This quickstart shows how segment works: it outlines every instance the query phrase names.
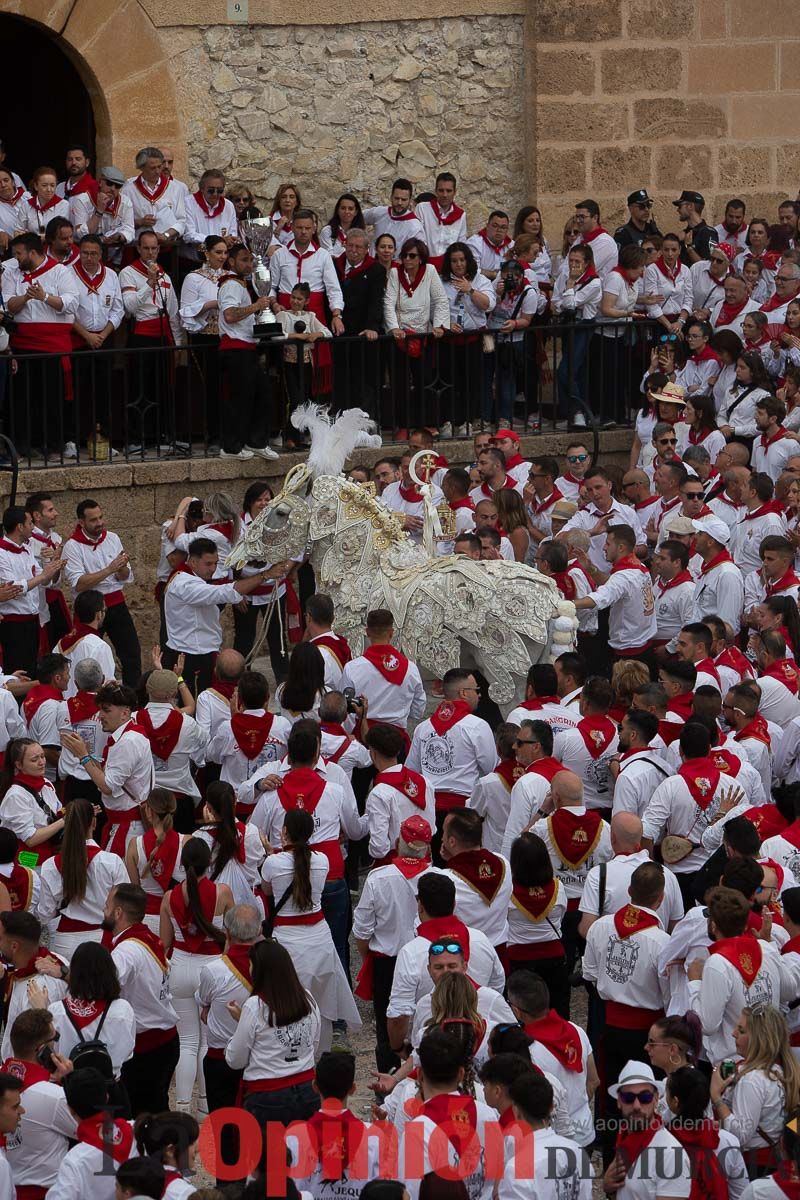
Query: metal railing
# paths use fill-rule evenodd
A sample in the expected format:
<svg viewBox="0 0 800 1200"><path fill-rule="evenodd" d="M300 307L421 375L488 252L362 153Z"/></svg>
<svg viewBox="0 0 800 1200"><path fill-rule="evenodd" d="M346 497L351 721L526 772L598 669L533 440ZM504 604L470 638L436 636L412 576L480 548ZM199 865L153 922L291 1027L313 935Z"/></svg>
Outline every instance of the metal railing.
<svg viewBox="0 0 800 1200"><path fill-rule="evenodd" d="M588 425L588 432L612 425L627 425L642 400L640 383L649 366L651 346L663 329L656 322L536 324L520 335L489 334L411 335L399 346L389 334L370 341L363 337L342 337L315 343L312 363L304 364L303 343L278 340L261 344L258 363L269 404L268 421L273 435L290 430L289 411L304 398L328 404L335 410L358 406L373 416L386 442L405 439L405 431L418 425L437 427L445 440L499 424L511 425L522 434ZM230 386L216 342L206 338L179 349L161 345L78 350L71 355L27 354L0 359L0 432L15 445L22 468L75 463L118 462L213 456L225 441L226 415L240 400ZM296 349L294 363L286 358L289 345ZM71 442L77 457L64 457Z"/></svg>

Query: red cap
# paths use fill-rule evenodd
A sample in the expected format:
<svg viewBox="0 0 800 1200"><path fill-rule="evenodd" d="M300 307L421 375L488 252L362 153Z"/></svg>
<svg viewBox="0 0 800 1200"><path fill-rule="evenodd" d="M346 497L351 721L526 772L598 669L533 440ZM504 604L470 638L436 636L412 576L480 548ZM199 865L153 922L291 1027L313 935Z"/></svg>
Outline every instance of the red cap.
<svg viewBox="0 0 800 1200"><path fill-rule="evenodd" d="M499 439L509 439L519 444L520 440L519 435L511 429L498 429L492 437L491 441L496 441Z"/></svg>
<svg viewBox="0 0 800 1200"><path fill-rule="evenodd" d="M430 845L432 838L432 831L429 822L416 814L409 817L400 824L400 837L407 844L418 842L424 842Z"/></svg>

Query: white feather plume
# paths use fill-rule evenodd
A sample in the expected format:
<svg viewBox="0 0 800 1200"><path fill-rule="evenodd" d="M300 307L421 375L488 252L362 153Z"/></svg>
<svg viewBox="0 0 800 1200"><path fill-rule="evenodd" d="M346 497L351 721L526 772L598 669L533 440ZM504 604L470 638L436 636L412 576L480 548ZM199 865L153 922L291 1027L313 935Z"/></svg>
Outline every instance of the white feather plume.
<svg viewBox="0 0 800 1200"><path fill-rule="evenodd" d="M332 418L326 407L309 402L299 406L291 415L291 423L300 431L309 433L311 445L307 463L308 468L314 478L324 475L338 476L343 471L346 459L357 446L375 445L374 424L368 414L359 409L348 409ZM382 444L378 435L377 445Z"/></svg>

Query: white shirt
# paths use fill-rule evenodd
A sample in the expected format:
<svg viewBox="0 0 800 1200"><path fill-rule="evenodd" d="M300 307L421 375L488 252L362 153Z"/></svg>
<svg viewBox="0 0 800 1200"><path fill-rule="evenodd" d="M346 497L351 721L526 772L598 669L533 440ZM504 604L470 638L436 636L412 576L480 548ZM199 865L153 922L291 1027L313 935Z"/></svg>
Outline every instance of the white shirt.
<svg viewBox="0 0 800 1200"><path fill-rule="evenodd" d="M576 1072L566 1068L560 1061L542 1042L534 1041L530 1048L532 1062L544 1072L557 1078L567 1094L570 1112L575 1128L575 1138L579 1145L586 1146L594 1140L594 1124L586 1089L588 1060L593 1051L585 1030L573 1022L569 1022L579 1038L582 1052L582 1069Z"/></svg>
<svg viewBox="0 0 800 1200"><path fill-rule="evenodd" d="M715 333L724 330L732 330L742 341L744 340L743 327L744 320L749 313L759 310L759 304L751 298L747 300L743 309L731 322L726 324L720 322L720 316L725 298L714 305L709 318Z"/></svg>
<svg viewBox="0 0 800 1200"><path fill-rule="evenodd" d="M246 279L227 279L218 289L218 325L220 336L257 346L258 340L254 333L254 324L257 313L251 313L235 323L228 323L225 313L234 308L249 307L253 302Z"/></svg>
<svg viewBox="0 0 800 1200"><path fill-rule="evenodd" d="M56 864L56 857L52 857L43 863L41 869L41 888L38 917L45 926L54 922L54 928L58 929L58 920L63 916L98 927L102 924L104 907L111 889L122 883L131 882L124 862L118 855L98 850L88 863L85 897L81 900L75 899L65 905L62 873ZM87 848L97 849L97 844L89 839Z"/></svg>
<svg viewBox="0 0 800 1200"><path fill-rule="evenodd" d="M318 1006L310 993L306 992L310 1013L297 1022L282 1027L269 1024L270 1010L258 996L252 995L245 1001L233 1036L225 1048L225 1060L232 1069L243 1069L244 1080L277 1079L287 1076L292 1076L314 1068L320 1036L321 1020Z"/></svg>
<svg viewBox="0 0 800 1200"><path fill-rule="evenodd" d="M119 976L122 996L131 1006L135 1014L137 1035L150 1030L167 1029L178 1025L169 987L169 966L165 973L155 957L147 947L133 937L120 941L118 934L114 939L111 954Z"/></svg>
<svg viewBox="0 0 800 1200"><path fill-rule="evenodd" d="M57 726L57 722L62 702L51 697L40 703L28 724L27 734L32 740L37 742L44 747L61 749L60 740ZM45 770L46 777L52 784L56 782L56 767L47 762Z"/></svg>
<svg viewBox="0 0 800 1200"><path fill-rule="evenodd" d="M134 217L133 206L129 196L119 192L116 212L105 211L99 218L99 223L96 234L105 241L114 236L121 234L126 244L132 243L135 239ZM87 224L95 209L95 203L90 193L79 193L70 200L70 211L77 242L89 232ZM111 246L111 254L115 260L119 253L119 247Z"/></svg>
<svg viewBox="0 0 800 1200"><path fill-rule="evenodd" d="M563 311L576 313L581 320L593 320L596 316L602 300L603 283L599 278L593 277L581 283L582 275L574 286L570 284L569 275L559 272L555 280L551 299L552 307L557 314Z"/></svg>
<svg viewBox="0 0 800 1200"><path fill-rule="evenodd" d="M739 631L743 609L744 589L742 574L735 562L724 561L705 573L701 573L695 585L693 620L702 621L705 616L717 615L732 626L735 633Z"/></svg>
<svg viewBox="0 0 800 1200"><path fill-rule="evenodd" d="M111 733L104 771L106 784L113 790L102 799L113 823L113 811L127 811L134 805L144 801L153 785L154 773L150 744L145 736L130 728L128 723Z"/></svg>
<svg viewBox="0 0 800 1200"><path fill-rule="evenodd" d="M609 524L626 524L632 528L636 537L636 545L646 545L646 539L634 508L613 501L607 513L611 517ZM601 516L606 515L590 504L586 508L578 510L564 526L565 530L580 529L588 532L594 528ZM590 541L589 557L594 566L604 573L608 571L609 565L604 552L606 533L601 533L591 536ZM558 481L559 489L563 491L562 482Z"/></svg>
<svg viewBox="0 0 800 1200"><path fill-rule="evenodd" d="M658 295L658 302L647 307L647 317L656 319L664 315L674 320L681 312L692 312L692 294L691 275L688 268L679 261L676 265L674 278L670 275L665 275L654 262L646 267L643 278L642 295Z"/></svg>
<svg viewBox="0 0 800 1200"><path fill-rule="evenodd" d="M786 528L786 521L784 517L774 512L761 512L762 505L751 514L744 515L733 528L728 548L731 555L743 575L759 569L761 565L759 550L761 543L766 536L784 536Z"/></svg>
<svg viewBox="0 0 800 1200"><path fill-rule="evenodd" d="M555 874L564 886L569 901L577 902L582 894L588 872L593 866L611 858L613 853L611 848L609 826L605 821L601 821L598 840L593 850L579 866L575 867L565 862L550 832L549 820L545 817L536 821L531 831L543 840L547 848ZM575 816L585 815L588 810L583 806L571 806L568 811Z"/></svg>
<svg viewBox="0 0 800 1200"><path fill-rule="evenodd" d="M230 719L231 713L230 703L227 698L212 685L198 694L195 715L195 719L206 734L207 739L210 743L212 731L216 729L221 722ZM207 749L206 756L206 761L215 761L210 758Z"/></svg>
<svg viewBox="0 0 800 1200"><path fill-rule="evenodd" d="M216 271L209 273L204 269L189 272L181 286L179 305L179 314L182 325L190 333L213 333L213 327L209 329L210 321L218 328L218 307L204 310L204 306L210 302L217 305L219 296L218 279L221 273ZM168 528L173 523L167 520L161 528Z"/></svg>
<svg viewBox="0 0 800 1200"><path fill-rule="evenodd" d="M124 308L119 280L115 272L102 266L92 278L92 290L90 290L78 274L74 263L69 269L75 277L75 288L78 300L75 318L82 326L91 332L101 332L110 321L114 329L118 329L124 316Z"/></svg>
<svg viewBox="0 0 800 1200"><path fill-rule="evenodd" d="M204 765L207 740L205 733L191 716L181 712L181 727L174 750L166 760L160 758L152 751L153 765L155 773L155 786L166 788L178 794L199 800L200 793L191 771L192 765L199 767ZM172 704L151 702L145 706L156 734L172 712L176 711Z"/></svg>
<svg viewBox="0 0 800 1200"><path fill-rule="evenodd" d="M418 268L424 273L422 280L409 296L404 288L400 286L399 269L393 268L389 271L384 299L384 324L388 332L400 328L420 333L429 332L432 327L449 327L450 308L442 282L434 266L429 263L424 267Z"/></svg>
<svg viewBox="0 0 800 1200"><path fill-rule="evenodd" d="M511 799L511 786L494 770L477 780L471 796L467 802L467 807L474 809L484 818L482 830L482 843L486 849L499 853L502 848L503 838L509 816Z"/></svg>
<svg viewBox="0 0 800 1200"><path fill-rule="evenodd" d="M85 1143L80 1142L69 1150L60 1164L56 1180L46 1194L46 1200L116 1200L115 1174L109 1169L109 1156L107 1152ZM134 1141L131 1153L136 1153Z"/></svg>
<svg viewBox="0 0 800 1200"><path fill-rule="evenodd" d="M232 1039L238 1025L227 1008L227 1004L232 1001L242 1006L252 993L252 987L243 981L224 955L208 958L201 970L195 998L199 1006L208 1008L206 1027L209 1048L224 1049Z"/></svg>
<svg viewBox="0 0 800 1200"><path fill-rule="evenodd" d="M31 194L24 188L16 175L15 177L17 192L13 201L0 201L0 230L12 237L21 229L22 213L22 207L28 208L27 202ZM3 263L4 269L8 263Z"/></svg>
<svg viewBox="0 0 800 1200"><path fill-rule="evenodd" d="M439 1132L436 1124L425 1113L404 1123L399 1148L399 1162L404 1163L408 1154L408 1161L421 1157L420 1178L405 1178L405 1187L411 1200L418 1200L422 1175L435 1169L442 1170L446 1164L455 1167L459 1162L459 1155L453 1143ZM491 1200L495 1179L487 1178L485 1157L482 1153L477 1160L473 1159L474 1169L466 1175L466 1166L461 1167L459 1175L454 1174L451 1178L464 1178L463 1182L467 1195L475 1200ZM486 1126L495 1124L497 1120L497 1111L481 1101L475 1101L476 1111L476 1137L481 1146L486 1146ZM410 1139L413 1150L408 1146L406 1139Z"/></svg>
<svg viewBox="0 0 800 1200"><path fill-rule="evenodd" d="M600 998L633 1007L656 1011L666 1007L669 996L669 983L659 970L659 954L670 938L659 923L623 938L618 935L612 914L598 919L588 931L583 962L584 977L596 983ZM643 912L652 915L652 910L639 906Z"/></svg>
<svg viewBox="0 0 800 1200"><path fill-rule="evenodd" d="M494 946L501 946L509 940L508 913L513 885L509 862L500 855L492 855L500 881L491 900L487 900L460 872L458 856L451 860L446 860L442 873L452 878L456 891L455 914L466 926L480 929Z"/></svg>
<svg viewBox="0 0 800 1200"><path fill-rule="evenodd" d="M410 210L399 216L394 215L390 206L369 207L363 210L365 222L368 226L373 226L371 253L374 253L375 243L385 233L391 234L396 243L395 258L399 259L400 252L405 242L410 238L418 238L425 242L425 232L421 223L415 214Z"/></svg>
<svg viewBox="0 0 800 1200"><path fill-rule="evenodd" d="M423 936L417 935L406 941L398 953L387 1012L387 1017L412 1016L421 997L432 992L434 986L428 968L430 940ZM470 951L468 969L470 977L476 984L501 992L505 985L505 975L501 962L493 945L481 930L468 927Z"/></svg>
<svg viewBox="0 0 800 1200"><path fill-rule="evenodd" d="M584 787L584 800L587 808L607 808L612 798L612 781L610 775L610 760L618 751L618 733L614 733L606 749L598 757L593 757L588 750L579 724L577 728L557 734L554 743L553 755L561 762L566 769L574 772L582 780Z"/></svg>
<svg viewBox="0 0 800 1200"><path fill-rule="evenodd" d="M533 1132L533 1178L517 1178L514 1166L517 1141L511 1137L506 1138L506 1171L497 1184L497 1200L591 1200L593 1193L594 1170L588 1157L572 1137L559 1135L552 1125ZM521 1163L526 1162L526 1151L521 1149Z"/></svg>
<svg viewBox="0 0 800 1200"><path fill-rule="evenodd" d="M28 542L18 547L4 536L0 540L0 583L14 582L24 584L42 573ZM31 587L13 599L0 603L0 615L13 615L31 617L38 617L40 604L38 587Z"/></svg>
<svg viewBox="0 0 800 1200"><path fill-rule="evenodd" d="M713 513L721 519L732 529L746 511L742 505L735 505L725 491L718 496L709 501L707 506L711 509Z"/></svg>
<svg viewBox="0 0 800 1200"><path fill-rule="evenodd" d="M425 513L425 504L423 498L417 500L404 498L400 490L405 488L401 481L397 481L386 486L380 497L380 503L390 511L418 517L424 519ZM431 488L431 500L436 508L445 501L440 488L432 483ZM420 544L423 536L423 530L410 531L411 539Z"/></svg>
<svg viewBox="0 0 800 1200"><path fill-rule="evenodd" d="M238 237L239 229L235 207L229 199L222 199L220 203L215 202L212 212L216 213L218 206L220 210L217 215L209 215L201 206L194 194L189 194L185 199L185 228L182 241L200 247L207 236L213 235L223 237L229 236Z"/></svg>
<svg viewBox="0 0 800 1200"><path fill-rule="evenodd" d="M606 863L606 888L602 914L598 911L600 895L600 865L594 865L587 874L579 907L580 912L595 916L612 915L629 902L629 886L631 878L638 866L651 861L648 851L643 849L629 854L617 854ZM665 886L664 898L657 912L663 927L667 929L683 917L684 909L680 888L675 876L670 870L664 870Z"/></svg>
<svg viewBox="0 0 800 1200"><path fill-rule="evenodd" d="M755 420L755 410L758 402L770 395L765 390L757 387L747 387L735 381L724 397L722 403L717 409L717 422L719 426L730 426L736 435L742 437L758 437L759 433ZM778 320L775 316L771 316L772 321Z"/></svg>
<svg viewBox="0 0 800 1200"><path fill-rule="evenodd" d="M282 246L270 259L271 295L275 298L291 292L297 282L307 282L312 293L326 293L330 309L342 311L344 306L343 295L332 257L328 251L322 247L310 246L301 257L293 242L288 246Z"/></svg>
<svg viewBox="0 0 800 1200"><path fill-rule="evenodd" d="M13 296L24 296L31 281L39 283L48 295L61 297L63 310L57 312L43 299L29 300L13 317L17 324L39 323L53 325L72 325L78 305L78 299L75 273L69 268L57 263L52 258L46 258L39 268L30 273L20 270L9 270L6 263L2 274L2 296L6 304Z"/></svg>
<svg viewBox="0 0 800 1200"><path fill-rule="evenodd" d="M450 318L452 323L457 324L466 332L486 328L486 314L495 307L497 297L491 282L479 272L471 281L471 287L489 300L488 308L484 310L478 307L471 296L458 290L452 281L443 281L443 286L450 308Z"/></svg>
<svg viewBox="0 0 800 1200"><path fill-rule="evenodd" d="M758 437L753 445L751 459L753 470L768 473L775 483L784 470L788 460L796 455L798 448L797 440L786 437L782 437L766 446L762 445L762 438Z"/></svg>
<svg viewBox="0 0 800 1200"><path fill-rule="evenodd" d="M481 234L486 234L484 230L473 235L467 239L467 244L472 250L480 271L489 270L499 273L507 253L514 240L508 236L499 246Z"/></svg>
<svg viewBox="0 0 800 1200"><path fill-rule="evenodd" d="M49 1188L56 1182L62 1161L69 1149L69 1141L76 1138L77 1120L68 1108L61 1085L44 1080L23 1089L24 1114L16 1131L6 1136L6 1153L16 1187L33 1186Z"/></svg>
<svg viewBox="0 0 800 1200"><path fill-rule="evenodd" d="M96 1038L100 1027L100 1039L105 1042L111 1058L115 1077L118 1078L123 1064L133 1056L136 1031L136 1019L133 1008L127 1000L118 997L109 1004L101 1029L102 1014L80 1029L85 1042ZM66 1013L63 999L48 1005L55 1028L60 1035L58 1045L64 1055L68 1057L80 1040L73 1024Z"/></svg>
<svg viewBox="0 0 800 1200"><path fill-rule="evenodd" d="M722 1127L737 1139L743 1151L764 1148L780 1139L786 1117L786 1098L780 1068L775 1067L775 1079L762 1070L753 1070L739 1074L733 1088L725 1094L732 1111L722 1122ZM760 1131L766 1134L766 1139Z"/></svg>
<svg viewBox="0 0 800 1200"><path fill-rule="evenodd" d="M670 834L688 838L697 848L692 850L689 855L671 867L676 874L691 873L703 866L707 856L702 847L702 836L715 817L722 799L722 795L730 785L730 780L723 772L720 777L711 800L704 811L695 801L685 780L677 774L659 784L652 796L643 817L644 837L659 843L663 836Z"/></svg>
<svg viewBox="0 0 800 1200"><path fill-rule="evenodd" d="M134 333L139 322L157 320L165 313L176 345L184 345L185 335L180 322L176 292L173 282L163 269L159 268L158 282L152 287L147 273L139 269L141 262L123 268L119 277L123 303L126 314L135 320Z"/></svg>
<svg viewBox="0 0 800 1200"><path fill-rule="evenodd" d="M647 570L630 567L611 572L607 581L590 594L599 609L609 608L609 644L615 651L644 647L658 635L651 577Z"/></svg>
<svg viewBox="0 0 800 1200"><path fill-rule="evenodd" d="M518 835L529 826L534 816L538 813L550 791L549 777L529 767L511 788L508 818L502 840L501 854L509 860L511 846Z"/></svg>
<svg viewBox="0 0 800 1200"><path fill-rule="evenodd" d="M218 725L208 745L208 760L221 763L220 781L229 783L236 789L256 772L268 764L277 764L285 754L291 726L283 717L266 713L264 709L245 710L244 715L259 718L272 717L271 724L262 749L255 757L249 758L243 753L234 735L230 715Z"/></svg>
<svg viewBox="0 0 800 1200"><path fill-rule="evenodd" d="M0 687L0 752L5 752L10 740L26 736L26 727L16 700L12 694L4 687Z"/></svg>
<svg viewBox="0 0 800 1200"><path fill-rule="evenodd" d="M160 178L152 188L141 176L132 176L125 183L122 194L130 199L133 208L134 224L146 216L156 216L156 225L148 227L155 233L166 234L171 228L179 235L183 235L186 224L186 210L185 199L187 192L185 184L170 178L166 188L158 198L154 198L162 183Z"/></svg>
<svg viewBox="0 0 800 1200"><path fill-rule="evenodd" d="M22 232L33 233L43 237L47 226L51 220L57 218L70 219L70 213L69 202L62 197L53 196L54 203L48 205L44 210L39 207L39 200L32 194L27 201L21 204L18 209L19 226L18 230Z"/></svg>
<svg viewBox="0 0 800 1200"><path fill-rule="evenodd" d="M76 665L85 659L89 658L98 662L102 668L104 682L114 680L116 671L114 656L111 648L99 634L91 633L82 637L65 651L59 641L53 652L65 655L70 661L70 673L68 685L64 694L65 700L70 699L77 694L78 689L74 679Z"/></svg>
<svg viewBox="0 0 800 1200"><path fill-rule="evenodd" d="M396 684L389 681L363 655L350 660L343 670L341 680L341 689L353 687L356 695L365 695L368 701L370 721L385 722L405 729L409 721L421 718L426 708L426 696L417 665L409 660L407 671L402 683Z"/></svg>
<svg viewBox="0 0 800 1200"><path fill-rule="evenodd" d="M348 794L332 777L326 780L324 789L312 815L314 830L309 842L312 847L321 842L338 841L342 828L347 836L356 840L366 833L366 820L359 815L352 790ZM280 845L280 836L286 813L276 791L263 792L250 819L256 828L265 835L272 846ZM272 773L283 775L288 774L292 768L285 760ZM262 869L262 877L269 864L273 865L278 856L274 854L266 859ZM251 777L250 783L254 782L255 777ZM326 771L332 764L326 764ZM240 795L239 802L243 802Z"/></svg>
<svg viewBox="0 0 800 1200"><path fill-rule="evenodd" d="M0 1052L5 1060L12 1055L10 1032L18 1015L29 1008L28 989L29 977L13 980L11 993L6 1012L6 1022ZM46 989L48 1005L62 999L67 991L67 985L65 980L38 973L34 979ZM49 949L49 954L67 967L66 960Z"/></svg>
<svg viewBox="0 0 800 1200"><path fill-rule="evenodd" d="M422 871L408 879L392 864L372 869L365 878L361 895L353 915L353 936L358 939L368 941L371 951L395 958L412 937L417 915L417 887Z"/></svg>
<svg viewBox="0 0 800 1200"><path fill-rule="evenodd" d="M416 207L416 215L423 228L423 237L432 258L441 257L453 242L467 242L467 223L466 214L462 211L460 216L450 224L445 224L440 220L438 203L430 201L422 201ZM457 205L452 205L442 216L447 217Z"/></svg>
<svg viewBox="0 0 800 1200"><path fill-rule="evenodd" d="M83 740L90 755L100 761L109 736L102 729L98 713L89 718L73 721L70 712L69 702L65 700L58 705L56 724L59 741L61 732L67 730L78 734ZM87 781L90 777L77 756L63 745L59 753L58 766L59 778L70 776Z"/></svg>
<svg viewBox="0 0 800 1200"><path fill-rule="evenodd" d="M761 690L761 698L759 706L759 714L769 721L779 725L782 729L789 725L794 718L800 716L800 701L783 682L771 676L759 675L757 682Z"/></svg>
<svg viewBox="0 0 800 1200"><path fill-rule="evenodd" d="M325 667L325 686L327 690L340 691L343 669L343 665L331 647L322 643L317 639L329 636L324 633L309 639L311 643L316 645L322 656Z"/></svg>
<svg viewBox="0 0 800 1200"><path fill-rule="evenodd" d="M666 587L659 578L654 581L655 616L657 628L657 636L659 641L671 642L685 625L691 621L694 608L695 582L690 579L673 587Z"/></svg>
<svg viewBox="0 0 800 1200"><path fill-rule="evenodd" d="M107 567L124 550L121 541L117 534L109 530L104 532L97 540L88 545L71 537L64 542L62 555L65 577L74 593L81 576L88 574L92 574ZM101 592L105 597L112 593L121 593L134 579L133 567L128 563L129 575L123 580L117 579L113 574L93 584L91 589Z"/></svg>
<svg viewBox="0 0 800 1200"><path fill-rule="evenodd" d="M434 790L430 783L423 778L422 794L417 798L423 802L422 808L398 788L392 785L391 777L401 774L402 765L387 768L382 774L390 778L375 784L366 798L365 814L369 830L369 853L373 859L382 859L395 847L403 820L413 815L419 815L436 829Z"/></svg>
<svg viewBox="0 0 800 1200"><path fill-rule="evenodd" d="M762 954L761 966L751 985L747 987L740 972L720 954L709 954L704 966L702 980L688 981L690 1006L700 1017L703 1028L704 1049L713 1065L736 1054L733 1032L743 1007L765 1004L778 1008L787 1003L797 994L798 981L792 968L771 943L758 941Z"/></svg>
<svg viewBox="0 0 800 1200"><path fill-rule="evenodd" d="M12 783L0 805L0 824L12 830L20 841L27 843L37 830L53 823L58 819L61 809L61 805L52 783L46 781L39 795L40 804L36 802L30 792L21 785Z"/></svg>
<svg viewBox="0 0 800 1200"><path fill-rule="evenodd" d="M613 801L613 814L620 812L632 812L642 817L652 794L664 779L668 778L673 769L661 756L658 750L649 747L638 751L623 760L614 786Z"/></svg>
<svg viewBox="0 0 800 1200"><path fill-rule="evenodd" d="M434 791L451 792L466 798L470 796L478 779L492 769L498 759L491 727L483 720L470 712L441 735L437 734L430 718L419 723L414 732L407 762L409 768L422 774Z"/></svg>
<svg viewBox="0 0 800 1200"><path fill-rule="evenodd" d="M699 309L705 309L712 310L718 302L724 298L724 282L730 272L728 270L722 280L718 280L711 276L709 263L705 261L699 261L691 266L690 270L692 294L690 307L693 311Z"/></svg>
<svg viewBox="0 0 800 1200"><path fill-rule="evenodd" d="M212 584L191 573L178 571L172 578L165 589L164 604L168 646L174 650L195 655L201 655L219 651L222 645L223 635L218 605L237 604L242 598L233 584Z"/></svg>
<svg viewBox="0 0 800 1200"><path fill-rule="evenodd" d="M593 252L595 268L605 288L605 282L608 275L618 263L619 250L615 239L605 230L588 239L580 234L573 246L589 243ZM568 272L568 254L564 259L559 269L559 273Z"/></svg>

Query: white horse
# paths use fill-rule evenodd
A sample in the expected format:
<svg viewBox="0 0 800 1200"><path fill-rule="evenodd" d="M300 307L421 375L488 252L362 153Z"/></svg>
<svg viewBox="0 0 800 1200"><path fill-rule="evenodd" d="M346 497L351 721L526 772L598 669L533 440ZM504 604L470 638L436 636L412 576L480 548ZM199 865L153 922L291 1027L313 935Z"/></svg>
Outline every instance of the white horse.
<svg viewBox="0 0 800 1200"><path fill-rule="evenodd" d="M509 704L523 694L528 666L572 646L575 621L571 605L564 605L554 583L529 566L505 561L475 561L455 555L432 557L403 531L398 520L363 485L352 483L338 473L358 437L352 409L331 426L324 419L322 429L298 410L293 419L312 429L312 446L308 463L296 466L288 473L283 488L251 524L227 561L238 567L249 561L277 562L309 552L318 590L331 596L335 606L336 631L347 638L355 655L364 649L366 613L384 607L394 614L395 644L431 678L441 679L447 670L459 666L479 669L490 682L490 694L499 704ZM335 429L333 456L319 449L327 428ZM343 436L342 422L352 423L354 437ZM359 412L362 430L368 418Z"/></svg>

